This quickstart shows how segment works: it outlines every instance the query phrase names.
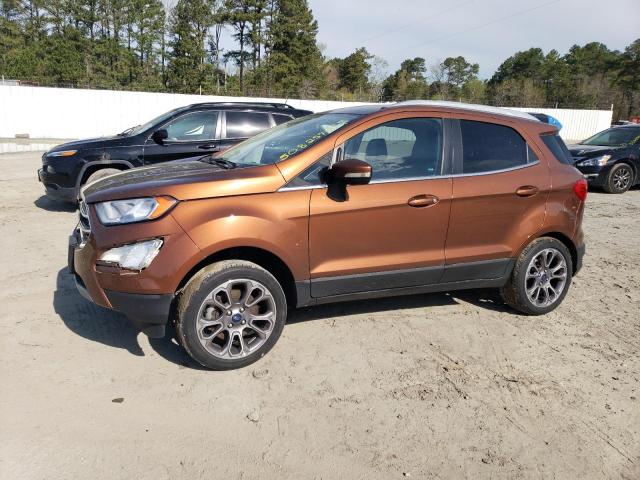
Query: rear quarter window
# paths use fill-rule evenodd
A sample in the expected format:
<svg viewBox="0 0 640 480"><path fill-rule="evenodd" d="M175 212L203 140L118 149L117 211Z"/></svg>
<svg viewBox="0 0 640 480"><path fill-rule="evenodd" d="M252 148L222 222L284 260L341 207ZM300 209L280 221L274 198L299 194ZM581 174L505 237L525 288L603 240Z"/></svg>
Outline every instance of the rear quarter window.
<svg viewBox="0 0 640 480"><path fill-rule="evenodd" d="M564 164L573 165L573 159L566 145L560 136L556 134L557 135L542 135L541 138L547 147L553 154L556 159L560 162Z"/></svg>

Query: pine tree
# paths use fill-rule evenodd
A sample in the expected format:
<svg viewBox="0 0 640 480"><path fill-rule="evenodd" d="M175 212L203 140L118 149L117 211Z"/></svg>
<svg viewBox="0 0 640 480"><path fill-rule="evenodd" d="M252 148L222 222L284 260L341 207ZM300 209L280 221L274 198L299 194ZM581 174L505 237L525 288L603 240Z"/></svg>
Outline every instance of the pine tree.
<svg viewBox="0 0 640 480"><path fill-rule="evenodd" d="M197 93L210 82L213 71L211 64L205 62L206 58L205 42L209 29L214 23L213 4L208 0L179 0L173 10L170 29L170 41L171 53L169 59L168 86L173 91L187 93Z"/></svg>
<svg viewBox="0 0 640 480"><path fill-rule="evenodd" d="M318 27L317 21L315 20L306 0L279 0L270 27L270 54L267 62L271 77L271 81L276 87L281 96L298 96L303 88L307 96L314 96L322 86L322 73L323 59L316 42Z"/></svg>

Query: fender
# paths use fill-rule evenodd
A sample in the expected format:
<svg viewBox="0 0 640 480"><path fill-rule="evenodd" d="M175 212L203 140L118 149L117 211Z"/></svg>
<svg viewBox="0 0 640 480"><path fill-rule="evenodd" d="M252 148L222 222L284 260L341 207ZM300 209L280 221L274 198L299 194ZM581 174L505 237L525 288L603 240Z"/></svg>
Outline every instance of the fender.
<svg viewBox="0 0 640 480"><path fill-rule="evenodd" d="M81 181L87 169L93 166L100 165L106 165L104 166L113 165L124 165L129 169L135 167L131 162L124 160L110 160L100 160L90 161L84 164L80 171L76 180L76 190L79 191L81 185Z"/></svg>

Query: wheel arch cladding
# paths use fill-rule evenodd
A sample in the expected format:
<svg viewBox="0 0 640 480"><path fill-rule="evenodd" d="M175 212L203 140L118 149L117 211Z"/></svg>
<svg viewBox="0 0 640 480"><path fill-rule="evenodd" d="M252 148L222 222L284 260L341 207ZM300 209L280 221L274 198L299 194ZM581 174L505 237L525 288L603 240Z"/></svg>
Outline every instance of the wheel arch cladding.
<svg viewBox="0 0 640 480"><path fill-rule="evenodd" d="M572 270L572 275L575 275L576 271L576 266L578 262L578 255L577 248L574 243L569 237L564 234L560 232L555 231L553 232L547 232L542 234L536 238L541 238L548 237L553 238L559 241L565 245L569 251L571 256ZM530 241L536 240L534 238Z"/></svg>
<svg viewBox="0 0 640 480"><path fill-rule="evenodd" d="M113 162L90 162L85 165L79 176L78 183L80 185L84 185L89 176L97 171L108 168L112 168L123 171L131 168L133 166L124 161L120 162L115 161Z"/></svg>
<svg viewBox="0 0 640 480"><path fill-rule="evenodd" d="M256 247L241 246L228 248L211 254L200 261L193 267L189 271L181 281L178 286L177 291L182 290L189 280L201 270L207 266L219 261L228 260L243 260L251 262L263 268L273 275L282 287L288 304L295 306L297 302L297 297L294 277L290 269L282 259L270 251Z"/></svg>

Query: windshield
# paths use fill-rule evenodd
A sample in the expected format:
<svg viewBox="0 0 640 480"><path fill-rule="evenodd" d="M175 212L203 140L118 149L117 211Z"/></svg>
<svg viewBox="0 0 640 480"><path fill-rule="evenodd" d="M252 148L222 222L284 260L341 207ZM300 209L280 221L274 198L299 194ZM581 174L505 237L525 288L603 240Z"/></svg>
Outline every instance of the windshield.
<svg viewBox="0 0 640 480"><path fill-rule="evenodd" d="M322 113L299 118L273 128L249 139L226 151L221 157L239 166L263 165L276 163L287 159L306 150L325 137L357 119L361 115L340 113Z"/></svg>
<svg viewBox="0 0 640 480"><path fill-rule="evenodd" d="M631 144L636 142L640 136L640 127L636 128L622 127L615 127L601 132L582 142L583 145L600 146L621 146Z"/></svg>
<svg viewBox="0 0 640 480"><path fill-rule="evenodd" d="M183 108L177 108L158 116L151 120L141 125L129 128L119 134L122 135L136 135L145 131L149 129L155 125L162 123L174 115Z"/></svg>

